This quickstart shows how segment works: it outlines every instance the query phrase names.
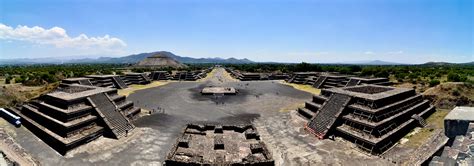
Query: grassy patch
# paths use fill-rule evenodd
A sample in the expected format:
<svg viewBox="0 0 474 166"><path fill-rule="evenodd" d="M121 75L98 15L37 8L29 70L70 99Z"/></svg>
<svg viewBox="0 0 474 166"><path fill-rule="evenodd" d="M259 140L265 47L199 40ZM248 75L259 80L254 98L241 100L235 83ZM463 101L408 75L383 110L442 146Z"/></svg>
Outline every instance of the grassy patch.
<svg viewBox="0 0 474 166"><path fill-rule="evenodd" d="M117 94L127 96L135 92L136 91L140 90L145 89L156 87L168 84L168 83L172 81L168 81L164 82L162 81L155 81L151 83L146 85L130 85L128 88L124 89L119 89Z"/></svg>
<svg viewBox="0 0 474 166"><path fill-rule="evenodd" d="M408 139L408 141L404 144L408 147L412 147L416 148L422 145L432 136L434 131L438 129L443 129L444 125L444 118L449 112L449 110L438 109L438 110L431 115L431 116L426 119L426 121L428 125L424 128L422 128L415 133L413 133L414 131L411 132L404 137Z"/></svg>
<svg viewBox="0 0 474 166"><path fill-rule="evenodd" d="M59 84L60 83L53 83L51 84L47 84L43 86L25 86L21 84L15 84L1 85L0 88L0 107L15 105L15 104L24 102L37 97L41 95L51 91L56 88Z"/></svg>
<svg viewBox="0 0 474 166"><path fill-rule="evenodd" d="M297 84L284 82L285 81L281 81L280 83L291 86L296 89L310 93L314 95L319 95L321 91L320 89L317 89L310 85Z"/></svg>
<svg viewBox="0 0 474 166"><path fill-rule="evenodd" d="M208 73L205 78L203 78L196 81L198 82L203 82L208 80L213 77L214 77L215 74L217 70L216 69L215 67L214 69L210 70L212 71Z"/></svg>
<svg viewBox="0 0 474 166"><path fill-rule="evenodd" d="M444 109L436 109L438 110L431 115L431 116L426 119L427 124L433 124L435 128L442 129L444 128L444 117L451 111Z"/></svg>
<svg viewBox="0 0 474 166"><path fill-rule="evenodd" d="M230 73L226 71L225 70L222 74L222 75L225 79L230 80L236 82L241 81L237 79L233 77L232 77Z"/></svg>

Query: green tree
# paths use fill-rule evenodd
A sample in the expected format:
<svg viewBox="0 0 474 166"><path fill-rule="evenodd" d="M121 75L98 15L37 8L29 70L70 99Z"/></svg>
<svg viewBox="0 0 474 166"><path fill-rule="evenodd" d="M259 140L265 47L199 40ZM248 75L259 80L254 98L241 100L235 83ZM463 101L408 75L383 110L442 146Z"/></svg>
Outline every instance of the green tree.
<svg viewBox="0 0 474 166"><path fill-rule="evenodd" d="M389 76L389 73L385 70L383 70L374 74L375 77L381 77L385 78Z"/></svg>

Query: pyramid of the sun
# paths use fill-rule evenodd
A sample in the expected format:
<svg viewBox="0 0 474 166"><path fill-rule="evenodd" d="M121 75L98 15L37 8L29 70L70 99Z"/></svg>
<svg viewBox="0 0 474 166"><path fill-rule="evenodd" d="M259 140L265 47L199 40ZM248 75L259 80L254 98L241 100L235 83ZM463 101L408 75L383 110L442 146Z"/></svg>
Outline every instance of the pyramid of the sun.
<svg viewBox="0 0 474 166"><path fill-rule="evenodd" d="M161 54L158 53L146 58L138 63L136 66L139 67L154 67L158 68L163 67L165 67L182 68L187 66L179 62L172 58L165 55Z"/></svg>

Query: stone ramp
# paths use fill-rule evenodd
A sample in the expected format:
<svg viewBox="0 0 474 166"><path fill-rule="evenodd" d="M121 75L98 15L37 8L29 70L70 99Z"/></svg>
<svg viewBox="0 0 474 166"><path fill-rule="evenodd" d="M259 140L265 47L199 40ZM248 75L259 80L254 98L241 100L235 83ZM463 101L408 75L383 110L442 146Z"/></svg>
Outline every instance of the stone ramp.
<svg viewBox="0 0 474 166"><path fill-rule="evenodd" d="M120 77L116 76L112 77L112 78L114 81L114 85L116 85L116 88L119 89L123 89L127 88L127 86Z"/></svg>
<svg viewBox="0 0 474 166"><path fill-rule="evenodd" d="M100 93L90 97L91 102L93 102L97 111L99 115L103 117L108 129L111 130L112 134L117 138L120 138L125 135L127 131L131 131L134 127L126 118L123 114L121 114L114 104L111 101L104 93Z"/></svg>
<svg viewBox="0 0 474 166"><path fill-rule="evenodd" d="M351 98L352 97L344 95L342 94L334 93L322 107L319 111L307 125L306 128L320 139L324 138L329 130L333 125L336 120L339 116L345 107L349 102Z"/></svg>
<svg viewBox="0 0 474 166"><path fill-rule="evenodd" d="M314 88L320 88L321 86L325 81L327 77L325 76L319 76L318 78L313 85Z"/></svg>
<svg viewBox="0 0 474 166"><path fill-rule="evenodd" d="M360 80L354 79L351 78L347 83L345 86L346 87L355 86L359 84L360 82Z"/></svg>

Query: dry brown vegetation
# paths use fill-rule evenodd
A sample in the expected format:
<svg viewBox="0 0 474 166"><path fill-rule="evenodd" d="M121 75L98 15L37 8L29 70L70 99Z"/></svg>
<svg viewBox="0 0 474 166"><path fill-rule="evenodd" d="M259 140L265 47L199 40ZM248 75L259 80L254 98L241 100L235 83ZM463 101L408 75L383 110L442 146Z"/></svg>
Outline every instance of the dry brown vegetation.
<svg viewBox="0 0 474 166"><path fill-rule="evenodd" d="M46 84L42 86L24 86L20 84L10 84L6 85L4 84L0 85L0 107L9 106L15 105L15 104L24 102L33 98L40 96L40 95L51 91L59 85L59 83L55 83L51 84Z"/></svg>
<svg viewBox="0 0 474 166"><path fill-rule="evenodd" d="M448 83L443 83L434 87L427 89L423 94L425 97L430 99L437 108L446 109L451 109L457 106L474 106L474 85L469 83L455 82L446 82Z"/></svg>

